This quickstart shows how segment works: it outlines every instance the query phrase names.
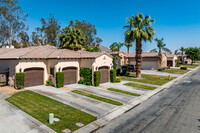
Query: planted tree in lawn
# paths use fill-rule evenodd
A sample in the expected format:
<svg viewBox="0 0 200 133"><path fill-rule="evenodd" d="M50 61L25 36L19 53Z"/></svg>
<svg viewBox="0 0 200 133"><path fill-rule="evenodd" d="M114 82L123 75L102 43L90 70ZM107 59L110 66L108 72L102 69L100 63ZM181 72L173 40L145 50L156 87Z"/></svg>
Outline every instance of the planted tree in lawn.
<svg viewBox="0 0 200 133"><path fill-rule="evenodd" d="M112 44L110 45L113 46L117 49L118 55L119 53L119 52L121 48L124 44L125 43L122 43L118 42L120 43L115 42Z"/></svg>
<svg viewBox="0 0 200 133"><path fill-rule="evenodd" d="M110 50L114 52L118 51L117 50L117 47L113 44L110 45Z"/></svg>
<svg viewBox="0 0 200 133"><path fill-rule="evenodd" d="M140 13L134 16L128 17L127 24L127 25L123 27L127 29L127 31L125 33L125 41L128 43L132 43L130 42L136 41L136 73L136 77L140 78L141 76L141 65L142 55L141 57L142 51L142 41L149 41L151 42L153 38L154 34L154 29L152 27L152 22L154 22L155 21L151 19L150 16L146 16L144 17L142 13Z"/></svg>
<svg viewBox="0 0 200 133"><path fill-rule="evenodd" d="M25 26L25 22L27 15L23 13L23 12L20 6L16 5L18 4L18 1L16 0L1 0L0 3L0 25L1 23L0 30L1 36L0 38L5 37L9 39L9 44L11 47L12 43L12 42L18 34L22 31L26 29ZM5 43L5 40L3 40L3 43ZM2 30L6 29L5 32Z"/></svg>
<svg viewBox="0 0 200 133"><path fill-rule="evenodd" d="M181 47L179 50L181 51L182 59L182 65L184 63L183 58L183 52L185 51L184 47Z"/></svg>

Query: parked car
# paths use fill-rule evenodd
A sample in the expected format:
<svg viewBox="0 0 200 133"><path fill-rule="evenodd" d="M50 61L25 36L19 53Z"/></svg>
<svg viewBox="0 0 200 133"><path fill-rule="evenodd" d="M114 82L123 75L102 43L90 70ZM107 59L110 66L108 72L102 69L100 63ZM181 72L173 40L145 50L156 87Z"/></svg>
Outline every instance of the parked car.
<svg viewBox="0 0 200 133"><path fill-rule="evenodd" d="M132 64L128 64L127 67L128 65L128 71L131 72L136 72L136 65Z"/></svg>

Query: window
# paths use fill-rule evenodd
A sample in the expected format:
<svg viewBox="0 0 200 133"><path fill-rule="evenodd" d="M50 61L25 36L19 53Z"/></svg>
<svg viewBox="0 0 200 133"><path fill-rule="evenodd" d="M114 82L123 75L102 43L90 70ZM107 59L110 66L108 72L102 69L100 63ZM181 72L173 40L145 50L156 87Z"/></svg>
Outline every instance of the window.
<svg viewBox="0 0 200 133"><path fill-rule="evenodd" d="M54 77L54 68L50 68L50 75L53 75Z"/></svg>

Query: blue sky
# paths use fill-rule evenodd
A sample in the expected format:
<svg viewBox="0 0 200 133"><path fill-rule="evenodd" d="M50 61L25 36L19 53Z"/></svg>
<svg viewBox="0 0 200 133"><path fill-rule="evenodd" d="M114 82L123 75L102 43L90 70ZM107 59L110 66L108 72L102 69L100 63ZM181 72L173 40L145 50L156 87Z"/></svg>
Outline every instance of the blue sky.
<svg viewBox="0 0 200 133"><path fill-rule="evenodd" d="M192 0L188 1L184 0L166 0L164 1L158 0L106 0L18 0L20 5L23 10L28 16L26 23L29 27L29 33L35 30L36 27L40 27L41 23L40 21L41 17L45 18L49 17L50 13L53 13L56 19L58 19L63 29L66 26L70 20L85 20L96 26L97 31L97 35L103 39L102 45L109 47L113 42L124 42L124 31L123 27L126 23L126 18L141 12L145 15L150 15L152 19L155 19L155 23L153 25L154 29L156 30L155 37L161 38L163 37L167 47L173 51L181 47L200 46L200 8L199 10L200 1L196 0ZM143 51L148 51L152 49L156 48L156 42L154 41L151 43L143 43ZM135 52L135 42L133 46L129 52ZM128 51L124 46L121 50Z"/></svg>

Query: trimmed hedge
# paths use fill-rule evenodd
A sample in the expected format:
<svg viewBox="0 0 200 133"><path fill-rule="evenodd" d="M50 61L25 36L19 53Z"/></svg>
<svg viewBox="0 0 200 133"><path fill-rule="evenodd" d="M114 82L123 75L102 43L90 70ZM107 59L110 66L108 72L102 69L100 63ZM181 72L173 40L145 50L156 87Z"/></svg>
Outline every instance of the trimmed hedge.
<svg viewBox="0 0 200 133"><path fill-rule="evenodd" d="M62 72L56 72L56 87L59 88L64 86L64 73Z"/></svg>
<svg viewBox="0 0 200 133"><path fill-rule="evenodd" d="M99 71L95 71L94 74L94 86L99 86L101 77L101 72Z"/></svg>
<svg viewBox="0 0 200 133"><path fill-rule="evenodd" d="M187 70L187 67L180 67L181 70Z"/></svg>
<svg viewBox="0 0 200 133"><path fill-rule="evenodd" d="M88 68L80 68L80 77L83 77L83 84L90 85L92 84L92 69Z"/></svg>
<svg viewBox="0 0 200 133"><path fill-rule="evenodd" d="M128 70L128 66L122 66L122 73L119 75L123 76L127 74Z"/></svg>
<svg viewBox="0 0 200 133"><path fill-rule="evenodd" d="M117 76L120 76L121 70L122 69L117 69Z"/></svg>
<svg viewBox="0 0 200 133"><path fill-rule="evenodd" d="M114 83L116 79L116 71L117 70L114 69L110 70L110 82L113 82Z"/></svg>
<svg viewBox="0 0 200 133"><path fill-rule="evenodd" d="M113 69L117 70L115 69L117 69L116 59L116 55L114 53L113 58Z"/></svg>
<svg viewBox="0 0 200 133"><path fill-rule="evenodd" d="M25 76L24 72L18 72L20 73L16 73L16 89L20 89L24 88Z"/></svg>
<svg viewBox="0 0 200 133"><path fill-rule="evenodd" d="M78 84L83 84L83 80L80 80L79 79Z"/></svg>

